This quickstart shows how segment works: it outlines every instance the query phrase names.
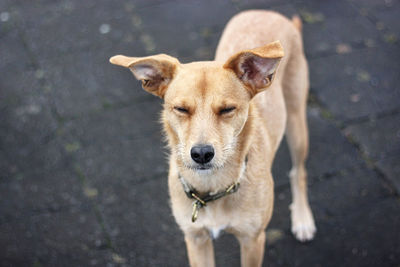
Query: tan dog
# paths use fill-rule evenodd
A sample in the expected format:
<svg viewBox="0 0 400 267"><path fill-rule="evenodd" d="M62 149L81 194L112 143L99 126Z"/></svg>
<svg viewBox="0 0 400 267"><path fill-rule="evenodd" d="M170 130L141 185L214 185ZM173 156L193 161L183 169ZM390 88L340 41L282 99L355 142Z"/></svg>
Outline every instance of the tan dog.
<svg viewBox="0 0 400 267"><path fill-rule="evenodd" d="M276 13L267 11L246 11L235 16L227 25L218 46L215 61L182 64L175 58L165 55L158 55L140 58L117 56L110 58L111 63L129 68L142 83L145 90L165 100L162 120L170 149L169 187L173 213L184 234L191 266L214 266L214 255L211 236L216 237L222 229L234 234L240 242L242 266L260 266L263 260L266 227L270 220L273 208L273 185L271 166L285 130L290 149L293 166L290 175L293 201L291 209L292 232L301 242L312 239L316 230L307 197L306 172L304 165L308 150L308 136L306 118L306 100L309 86L307 62L304 55L301 34L301 20L296 17L291 21Z"/></svg>

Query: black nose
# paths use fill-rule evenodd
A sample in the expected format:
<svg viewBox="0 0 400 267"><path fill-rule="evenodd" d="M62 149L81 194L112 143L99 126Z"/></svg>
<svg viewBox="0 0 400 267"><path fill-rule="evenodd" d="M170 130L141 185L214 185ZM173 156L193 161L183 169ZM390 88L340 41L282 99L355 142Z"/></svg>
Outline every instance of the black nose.
<svg viewBox="0 0 400 267"><path fill-rule="evenodd" d="M214 156L214 150L212 146L208 145L197 145L191 148L191 156L193 160L197 163L204 164L210 162Z"/></svg>

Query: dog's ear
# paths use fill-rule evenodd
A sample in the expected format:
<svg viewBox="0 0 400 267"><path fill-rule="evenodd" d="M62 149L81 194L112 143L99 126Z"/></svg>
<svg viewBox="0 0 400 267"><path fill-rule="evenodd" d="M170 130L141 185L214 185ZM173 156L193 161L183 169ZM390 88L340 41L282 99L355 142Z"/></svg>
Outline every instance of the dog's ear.
<svg viewBox="0 0 400 267"><path fill-rule="evenodd" d="M122 66L130 69L134 75L137 79L142 81L142 87L147 91L159 97L163 98L167 88L172 79L173 79L180 64L176 58L163 54L156 55L147 57L127 57L122 55L118 55L110 58L110 62L113 64Z"/></svg>
<svg viewBox="0 0 400 267"><path fill-rule="evenodd" d="M274 78L280 61L284 54L283 48L279 40L274 42L270 43L265 46L249 50L242 51L234 55L224 64L224 68L233 70L237 76L245 85L248 89L252 97L256 94L264 90L270 86Z"/></svg>

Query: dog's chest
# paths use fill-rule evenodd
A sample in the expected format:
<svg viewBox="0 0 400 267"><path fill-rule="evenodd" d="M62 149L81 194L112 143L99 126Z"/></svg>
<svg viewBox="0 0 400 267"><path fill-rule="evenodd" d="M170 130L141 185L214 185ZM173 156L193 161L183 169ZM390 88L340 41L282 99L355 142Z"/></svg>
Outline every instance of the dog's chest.
<svg viewBox="0 0 400 267"><path fill-rule="evenodd" d="M217 239L225 229L231 227L231 225L232 219L231 221L229 214L225 213L221 206L217 205L217 207L213 206L205 207L202 215L203 217L202 223L206 229L210 232L210 234L213 239Z"/></svg>
<svg viewBox="0 0 400 267"><path fill-rule="evenodd" d="M208 230L210 234L213 239L217 239L221 234L229 225L227 221L223 220L215 220L215 217L211 218L208 219L210 220L205 220L205 228Z"/></svg>
<svg viewBox="0 0 400 267"><path fill-rule="evenodd" d="M220 235L223 230L228 226L226 225L219 225L221 226L216 226L209 228L208 229L213 239L217 239Z"/></svg>

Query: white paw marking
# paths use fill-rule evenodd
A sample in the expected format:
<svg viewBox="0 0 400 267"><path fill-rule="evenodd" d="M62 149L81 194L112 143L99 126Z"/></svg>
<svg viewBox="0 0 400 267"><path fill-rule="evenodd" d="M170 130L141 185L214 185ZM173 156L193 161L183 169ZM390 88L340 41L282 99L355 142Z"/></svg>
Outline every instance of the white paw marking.
<svg viewBox="0 0 400 267"><path fill-rule="evenodd" d="M299 241L304 242L312 240L316 232L316 228L313 217L312 213L308 205L298 205L290 204L291 214L291 219L292 225L291 230L294 235Z"/></svg>

